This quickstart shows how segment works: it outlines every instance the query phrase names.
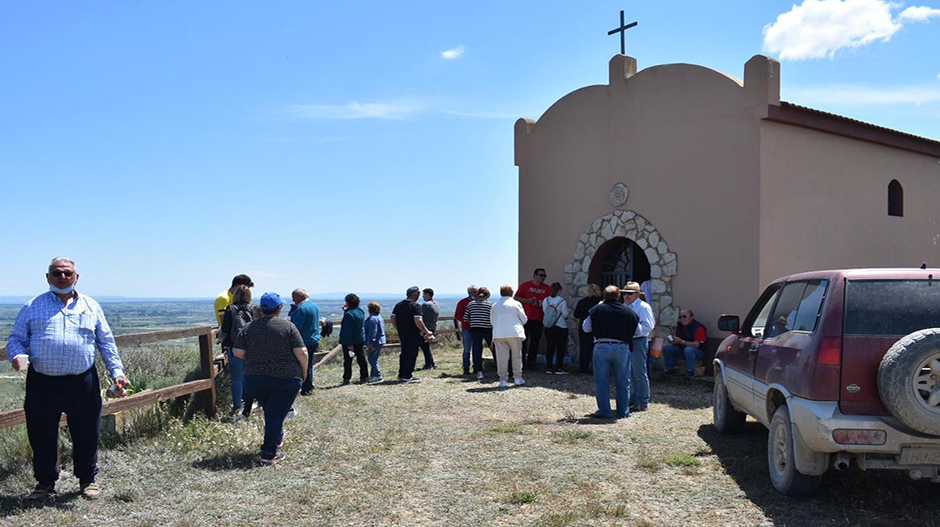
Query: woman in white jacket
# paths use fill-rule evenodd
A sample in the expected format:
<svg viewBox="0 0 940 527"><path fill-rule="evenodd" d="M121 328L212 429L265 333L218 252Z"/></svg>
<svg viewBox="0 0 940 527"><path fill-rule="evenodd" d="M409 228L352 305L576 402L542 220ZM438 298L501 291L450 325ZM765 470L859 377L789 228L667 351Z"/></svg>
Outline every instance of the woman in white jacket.
<svg viewBox="0 0 940 527"><path fill-rule="evenodd" d="M502 285L500 289L501 298L493 305L490 316L493 334L493 340L496 350L497 368L500 381L499 387L504 388L508 386L508 369L510 357L512 361L512 370L514 374L514 382L517 386L525 384L522 375L522 343L525 338L524 325L528 321L521 303L513 299L513 288L509 285Z"/></svg>
<svg viewBox="0 0 940 527"><path fill-rule="evenodd" d="M551 284L551 296L545 298L542 303L544 328L547 342L546 359L547 366L546 373L563 375L568 373L564 368L564 359L566 352L568 336L567 318L571 315L566 301L560 294L562 287L560 283L556 282ZM555 365L553 368L553 354L555 358Z"/></svg>

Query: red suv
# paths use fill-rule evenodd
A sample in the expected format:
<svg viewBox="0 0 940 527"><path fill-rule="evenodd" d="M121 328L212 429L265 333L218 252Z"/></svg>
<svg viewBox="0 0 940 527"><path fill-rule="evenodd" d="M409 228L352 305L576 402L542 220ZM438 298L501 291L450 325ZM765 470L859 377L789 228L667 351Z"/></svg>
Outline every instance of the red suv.
<svg viewBox="0 0 940 527"><path fill-rule="evenodd" d="M741 430L749 414L769 429L768 460L772 485L786 496L814 494L829 467L845 471L854 460L860 469L898 469L908 471L912 478L940 481L940 269L871 269L810 272L778 279L763 292L742 323L737 315L723 315L719 320L719 329L733 332L720 345L714 361L715 375L713 418L718 433L734 433Z"/></svg>

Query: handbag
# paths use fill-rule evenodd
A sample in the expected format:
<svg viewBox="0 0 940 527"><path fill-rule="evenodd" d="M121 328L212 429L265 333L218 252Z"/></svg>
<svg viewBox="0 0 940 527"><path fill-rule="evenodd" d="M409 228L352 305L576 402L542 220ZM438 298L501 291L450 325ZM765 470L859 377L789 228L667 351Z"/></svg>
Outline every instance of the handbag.
<svg viewBox="0 0 940 527"><path fill-rule="evenodd" d="M657 337L650 342L649 353L649 357L656 359L662 357L663 353L664 339Z"/></svg>

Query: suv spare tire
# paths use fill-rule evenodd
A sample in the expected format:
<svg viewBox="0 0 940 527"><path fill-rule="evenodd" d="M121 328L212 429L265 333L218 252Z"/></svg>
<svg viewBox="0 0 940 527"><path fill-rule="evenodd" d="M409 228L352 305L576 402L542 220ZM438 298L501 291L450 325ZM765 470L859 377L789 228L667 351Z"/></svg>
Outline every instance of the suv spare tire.
<svg viewBox="0 0 940 527"><path fill-rule="evenodd" d="M882 402L892 415L905 425L913 429L927 434L940 435L940 328L931 328L915 332L902 338L889 349L881 361L878 371L878 388Z"/></svg>

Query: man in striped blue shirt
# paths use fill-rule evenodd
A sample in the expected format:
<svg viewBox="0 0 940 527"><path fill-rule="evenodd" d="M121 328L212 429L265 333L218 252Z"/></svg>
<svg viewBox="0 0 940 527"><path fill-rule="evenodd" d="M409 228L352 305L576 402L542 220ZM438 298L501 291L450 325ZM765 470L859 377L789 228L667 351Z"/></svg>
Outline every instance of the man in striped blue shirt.
<svg viewBox="0 0 940 527"><path fill-rule="evenodd" d="M87 499L97 499L100 486L95 482L102 402L95 360L99 351L115 384L118 396L124 394L127 381L113 336L100 305L90 297L78 293L75 289L79 276L72 261L61 257L51 261L46 277L51 290L27 302L19 313L7 344L6 353L16 371L28 366L24 407L29 441L33 451L33 467L38 486L26 499L35 500L47 498L55 493L54 487L59 475L58 454L58 431L61 414L66 413L73 445L74 473L79 480L82 496Z"/></svg>

